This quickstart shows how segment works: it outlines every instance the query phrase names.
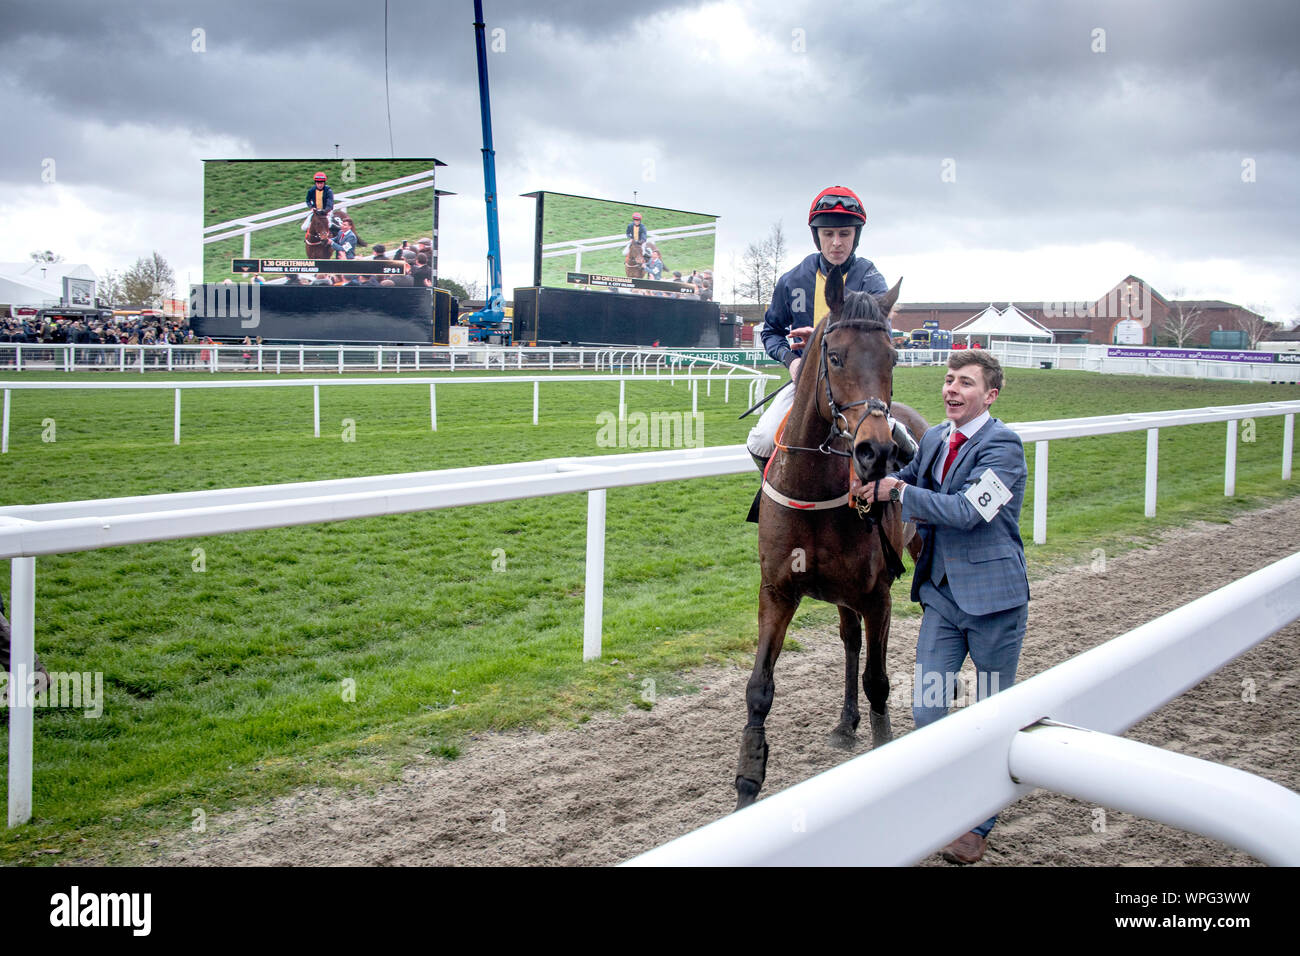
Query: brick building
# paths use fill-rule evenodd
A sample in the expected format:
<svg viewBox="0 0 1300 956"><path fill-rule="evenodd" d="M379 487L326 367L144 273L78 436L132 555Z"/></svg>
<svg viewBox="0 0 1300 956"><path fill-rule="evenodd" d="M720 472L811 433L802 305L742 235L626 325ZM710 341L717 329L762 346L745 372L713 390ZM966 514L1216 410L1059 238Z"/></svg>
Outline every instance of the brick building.
<svg viewBox="0 0 1300 956"><path fill-rule="evenodd" d="M1098 344L1173 345L1179 325L1185 334L1184 344L1188 346L1208 346L1211 331L1248 328L1263 323L1263 317L1241 306L1217 300L1168 300L1139 277L1130 275L1095 301L1070 302L1004 303L1001 307L1012 305L1053 332L1057 344ZM991 304L983 302L957 302L953 303L903 303L896 307L893 322L895 329L905 331L921 328L926 320L938 321L940 328L950 330L978 314Z"/></svg>
<svg viewBox="0 0 1300 956"><path fill-rule="evenodd" d="M1010 305L1053 332L1057 344L1089 344L1174 345L1178 328L1181 324L1186 347L1209 346L1211 331L1259 327L1264 321L1263 317L1244 307L1219 300L1168 300L1139 277L1130 275L1096 300L1075 302L903 302L896 307L891 323L896 332L909 332L923 327L925 321L937 321L939 329L952 330L993 305L1001 311ZM767 304L724 305L724 312L741 314L746 324L762 323Z"/></svg>

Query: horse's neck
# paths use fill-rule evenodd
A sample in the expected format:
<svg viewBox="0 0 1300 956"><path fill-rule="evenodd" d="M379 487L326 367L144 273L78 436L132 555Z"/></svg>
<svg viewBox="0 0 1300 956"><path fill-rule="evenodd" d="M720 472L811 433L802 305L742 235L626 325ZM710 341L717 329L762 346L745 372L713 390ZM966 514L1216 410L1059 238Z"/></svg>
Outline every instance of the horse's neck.
<svg viewBox="0 0 1300 956"><path fill-rule="evenodd" d="M848 487L848 459L837 455L824 454L816 450L788 452L781 455L782 475L789 487L782 486L781 490L787 494L809 498L834 497L844 493ZM817 371L815 367L808 367L806 360L800 375L815 376L808 391L802 394L797 393L785 424L781 441L781 445L817 450L829 436L830 426L818 413L818 398L815 378Z"/></svg>

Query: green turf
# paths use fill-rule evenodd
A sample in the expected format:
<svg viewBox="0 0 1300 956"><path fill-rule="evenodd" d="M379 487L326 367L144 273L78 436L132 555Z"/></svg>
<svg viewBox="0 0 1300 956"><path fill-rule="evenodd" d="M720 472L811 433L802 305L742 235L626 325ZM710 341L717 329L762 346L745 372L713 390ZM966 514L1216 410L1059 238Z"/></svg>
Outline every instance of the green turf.
<svg viewBox="0 0 1300 956"><path fill-rule="evenodd" d="M598 710L641 705L647 678L660 694L682 690L686 669L714 659L744 662L752 654L758 580L755 529L742 520L757 479L747 475L609 491L603 659L586 665L581 659L586 495L110 549L37 559L37 648L50 670L103 672L106 701L97 720L64 709L36 711L35 822L0 838L0 860L68 861L85 854L129 861L138 841L190 827L195 808L207 813L309 784L376 784L416 757L453 759L470 733L579 722ZM311 436L311 389L191 391L184 394L183 445L172 446L172 392L12 392L10 452L0 460L5 505L375 474L622 451L598 446L598 414L617 410L618 384L542 384L540 425L531 426L532 386L523 383L439 388L439 431L430 432L425 386L322 389L320 440ZM1295 490L1279 479L1282 420L1257 420L1252 441L1239 444L1236 497L1223 497L1224 425L1190 426L1161 432L1159 517L1142 518L1145 433L1052 442L1048 545L1028 548L1032 575L1129 547L1165 527L1199 517L1219 522ZM995 413L1012 422L1292 398L1295 388L1013 369ZM752 420L739 422L743 388L724 406L718 389L701 401L706 445L742 443ZM895 396L938 421L940 370L899 369ZM690 410L687 389L644 381L627 386L630 411ZM141 380L139 375L23 373L21 379ZM795 626L834 621L832 608L807 603ZM895 614L910 614L905 579L897 585ZM1021 527L1030 537L1032 480ZM345 418L355 422L355 441L344 441Z"/></svg>

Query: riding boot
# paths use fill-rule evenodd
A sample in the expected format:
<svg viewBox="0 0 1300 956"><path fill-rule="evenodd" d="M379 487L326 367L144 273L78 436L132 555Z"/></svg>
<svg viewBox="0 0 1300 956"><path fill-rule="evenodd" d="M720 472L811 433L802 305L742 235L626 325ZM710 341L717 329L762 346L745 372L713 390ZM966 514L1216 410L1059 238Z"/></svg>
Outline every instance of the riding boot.
<svg viewBox="0 0 1300 956"><path fill-rule="evenodd" d="M893 439L898 448L897 460L900 466L906 465L914 458L918 450L918 445L905 425L898 421L890 419Z"/></svg>
<svg viewBox="0 0 1300 956"><path fill-rule="evenodd" d="M761 486L754 498L747 516L746 521L750 523L758 523L759 519L759 512L762 493ZM752 458L758 467L761 475L765 473L770 457L759 456L751 451L750 453Z"/></svg>

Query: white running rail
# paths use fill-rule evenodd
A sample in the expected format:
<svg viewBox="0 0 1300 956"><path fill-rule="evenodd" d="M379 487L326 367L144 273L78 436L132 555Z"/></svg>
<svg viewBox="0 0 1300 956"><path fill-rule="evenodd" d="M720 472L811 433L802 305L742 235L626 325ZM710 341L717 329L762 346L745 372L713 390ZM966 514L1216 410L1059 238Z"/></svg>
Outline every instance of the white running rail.
<svg viewBox="0 0 1300 956"><path fill-rule="evenodd" d="M1261 777L1116 736L1300 616L1300 556L1299 552L982 701L629 861L633 866L810 866L907 865L918 861L1038 786L1152 819L1234 845L1273 865L1300 865L1300 795Z"/></svg>

